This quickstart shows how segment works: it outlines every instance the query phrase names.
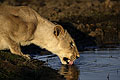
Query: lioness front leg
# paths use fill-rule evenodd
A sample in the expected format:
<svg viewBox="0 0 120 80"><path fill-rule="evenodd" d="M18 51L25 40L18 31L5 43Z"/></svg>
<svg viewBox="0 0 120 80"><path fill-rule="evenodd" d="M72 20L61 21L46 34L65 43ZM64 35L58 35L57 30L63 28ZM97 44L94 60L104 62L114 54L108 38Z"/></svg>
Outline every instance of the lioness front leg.
<svg viewBox="0 0 120 80"><path fill-rule="evenodd" d="M9 48L11 52L11 53L22 56L25 58L30 59L30 56L22 53L20 47L20 45L14 41L9 38L5 38L5 40L8 44Z"/></svg>

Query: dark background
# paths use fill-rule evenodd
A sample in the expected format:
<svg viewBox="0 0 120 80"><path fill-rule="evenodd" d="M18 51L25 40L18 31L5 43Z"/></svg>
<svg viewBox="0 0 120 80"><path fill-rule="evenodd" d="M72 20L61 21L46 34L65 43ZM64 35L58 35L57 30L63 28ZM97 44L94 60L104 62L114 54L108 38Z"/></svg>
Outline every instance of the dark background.
<svg viewBox="0 0 120 80"><path fill-rule="evenodd" d="M111 0L109 3L109 0L108 1L108 2L104 0L0 0L0 4L12 5L21 6L21 5L28 6L32 8L38 12L41 16L46 18L51 21L62 25L64 28L68 30L68 31L74 39L79 50L85 49L87 47L93 46L104 47L107 45L111 45L110 47L114 47L113 45L119 45L120 41L120 2L119 0Z"/></svg>

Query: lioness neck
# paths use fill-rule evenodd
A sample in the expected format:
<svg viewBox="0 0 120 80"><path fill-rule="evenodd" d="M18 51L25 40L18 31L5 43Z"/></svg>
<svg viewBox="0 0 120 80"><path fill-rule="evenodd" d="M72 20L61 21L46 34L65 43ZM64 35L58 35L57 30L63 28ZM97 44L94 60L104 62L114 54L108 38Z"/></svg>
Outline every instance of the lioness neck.
<svg viewBox="0 0 120 80"><path fill-rule="evenodd" d="M35 38L32 42L37 45L41 47L42 48L44 48L52 52L56 52L55 47L56 46L58 45L58 41L55 37L53 33L54 31L55 24L54 24L46 19L42 18L41 16L37 14L38 16L37 15L38 21L38 23L37 28L35 32Z"/></svg>

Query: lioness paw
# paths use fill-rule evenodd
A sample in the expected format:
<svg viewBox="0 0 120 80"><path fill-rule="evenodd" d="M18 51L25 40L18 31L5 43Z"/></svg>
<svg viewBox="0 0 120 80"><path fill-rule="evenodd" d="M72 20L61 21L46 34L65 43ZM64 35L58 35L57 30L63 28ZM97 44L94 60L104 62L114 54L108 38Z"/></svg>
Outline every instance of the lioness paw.
<svg viewBox="0 0 120 80"><path fill-rule="evenodd" d="M24 54L23 56L24 58L30 60L28 59L32 59L31 58L29 54Z"/></svg>

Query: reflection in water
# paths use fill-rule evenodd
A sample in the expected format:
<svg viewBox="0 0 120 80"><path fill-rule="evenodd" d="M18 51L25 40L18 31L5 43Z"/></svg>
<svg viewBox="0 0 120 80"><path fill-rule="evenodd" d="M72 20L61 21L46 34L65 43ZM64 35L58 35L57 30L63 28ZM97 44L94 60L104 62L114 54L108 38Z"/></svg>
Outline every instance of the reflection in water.
<svg viewBox="0 0 120 80"><path fill-rule="evenodd" d="M120 49L114 49L108 50L108 49L106 50L102 50L90 51L86 51L82 52L81 57L75 61L75 65L72 66L62 65L62 67L59 59L57 56L52 57L54 56L50 55L46 55L42 56L38 55L35 55L34 59L37 59L45 61L49 64L47 65L54 69L58 70L60 71L58 72L66 78L66 80L120 80Z"/></svg>
<svg viewBox="0 0 120 80"><path fill-rule="evenodd" d="M71 66L66 65L62 65L59 71L59 73L65 77L66 79L67 80L79 80L79 76L80 72L77 67L73 65Z"/></svg>

